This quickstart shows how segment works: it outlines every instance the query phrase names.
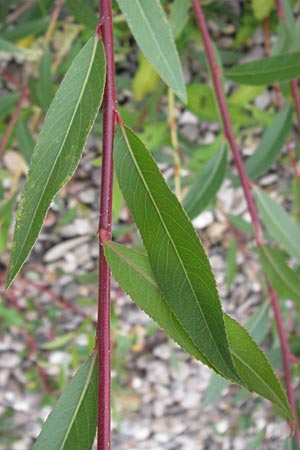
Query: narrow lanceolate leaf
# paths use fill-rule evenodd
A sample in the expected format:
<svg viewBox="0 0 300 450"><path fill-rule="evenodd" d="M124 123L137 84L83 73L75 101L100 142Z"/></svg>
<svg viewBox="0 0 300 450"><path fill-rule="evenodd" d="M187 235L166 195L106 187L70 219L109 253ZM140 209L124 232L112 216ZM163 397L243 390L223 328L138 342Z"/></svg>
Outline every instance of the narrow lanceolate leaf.
<svg viewBox="0 0 300 450"><path fill-rule="evenodd" d="M152 157L143 144L133 132L127 128L116 135L115 150L115 166L120 187L128 206L139 229L145 245L153 272L163 295L184 329L188 331L195 344L215 368L226 376L238 379L229 350L223 319L220 301L214 277L207 256L193 227L182 207L177 199L167 186Z"/></svg>
<svg viewBox="0 0 300 450"><path fill-rule="evenodd" d="M258 206L262 221L272 238L283 248L288 252L290 256L294 257L300 260L300 230L298 226L280 204L278 203L262 190L256 187L254 189L254 193Z"/></svg>
<svg viewBox="0 0 300 450"><path fill-rule="evenodd" d="M268 246L265 246L259 249L259 254L261 263L272 285L276 290L281 297L290 299L295 301L300 302L300 280L296 273L288 266L285 260L280 252Z"/></svg>
<svg viewBox="0 0 300 450"><path fill-rule="evenodd" d="M281 410L285 417L293 424L293 418L287 397L267 358L257 345L251 336L237 322L227 315L224 316L227 332L234 363L245 387L268 399Z"/></svg>
<svg viewBox="0 0 300 450"><path fill-rule="evenodd" d="M222 143L220 148L214 156L209 161L205 166L203 170L199 175L195 182L190 189L183 201L183 205L190 219L194 219L200 212L204 210L207 205L214 196L223 182L226 171L227 163L226 157L227 155L226 147L225 143Z"/></svg>
<svg viewBox="0 0 300 450"><path fill-rule="evenodd" d="M103 47L101 40L97 38L91 38L75 59L72 64L58 90L47 114L43 128L37 141L30 167L29 173L19 207L14 235L14 239L7 281L7 287L11 284L19 271L32 248L37 238L47 211L53 198L64 184L71 178L79 162L85 142L97 115L102 100L105 76L105 59Z"/></svg>
<svg viewBox="0 0 300 450"><path fill-rule="evenodd" d="M94 353L78 371L65 390L48 418L32 450L91 450L95 436L97 421L97 357Z"/></svg>
<svg viewBox="0 0 300 450"><path fill-rule="evenodd" d="M183 102L187 101L185 86L182 70L177 50L174 41L171 29L159 0L117 0L135 39L141 50L157 72L168 86L170 86L173 90Z"/></svg>
<svg viewBox="0 0 300 450"><path fill-rule="evenodd" d="M173 309L161 294L153 274L148 257L144 254L108 241L105 245L105 254L115 278L136 303L166 331L169 336L173 339L186 351L203 363L214 369L208 360L194 343L189 333L185 330L177 319ZM240 378L238 384L268 399L279 408L286 417L292 420L292 416L286 396L267 359L262 351L244 328L228 316L224 315L225 323L232 356Z"/></svg>
<svg viewBox="0 0 300 450"><path fill-rule="evenodd" d="M270 85L279 82L288 81L300 77L300 62L299 53L290 53L292 54L287 54L275 56L238 65L225 71L224 74L227 78L238 83L249 85Z"/></svg>
<svg viewBox="0 0 300 450"><path fill-rule="evenodd" d="M265 172L272 165L283 146L290 131L292 122L292 112L291 105L288 103L277 115L274 121L264 134L259 146L253 155L246 161L245 167L250 178L254 180Z"/></svg>

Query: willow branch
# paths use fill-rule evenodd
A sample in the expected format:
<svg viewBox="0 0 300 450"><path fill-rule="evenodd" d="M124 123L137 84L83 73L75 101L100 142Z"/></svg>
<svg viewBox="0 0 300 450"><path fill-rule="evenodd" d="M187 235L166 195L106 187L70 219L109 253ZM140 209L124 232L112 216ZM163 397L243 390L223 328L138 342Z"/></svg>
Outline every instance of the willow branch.
<svg viewBox="0 0 300 450"><path fill-rule="evenodd" d="M239 176L253 224L256 242L259 247L264 246L264 241L261 224L260 223L258 213L251 190L250 183L233 131L220 78L219 69L214 54L210 37L201 5L198 0L192 0L193 5L198 23L202 36L206 54L211 71L213 83L220 112L224 128L225 135L230 145ZM278 297L272 286L268 282L268 287L280 341L285 380L289 400L293 412L295 424L295 435L298 442L299 434L295 400L293 393L290 368L288 340L284 328Z"/></svg>

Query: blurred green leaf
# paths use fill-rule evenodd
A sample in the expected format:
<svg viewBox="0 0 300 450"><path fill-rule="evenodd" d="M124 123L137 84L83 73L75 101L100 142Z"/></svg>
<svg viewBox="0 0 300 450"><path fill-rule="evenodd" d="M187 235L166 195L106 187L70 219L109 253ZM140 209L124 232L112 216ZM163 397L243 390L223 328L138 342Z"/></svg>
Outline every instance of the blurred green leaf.
<svg viewBox="0 0 300 450"><path fill-rule="evenodd" d="M271 12L274 7L274 0L264 0L262 3L261 0L251 0L251 4L254 15L255 16L257 20L262 20L270 15Z"/></svg>
<svg viewBox="0 0 300 450"><path fill-rule="evenodd" d="M226 281L227 287L230 287L236 274L237 270L237 243L235 239L231 238L227 253L226 264Z"/></svg>
<svg viewBox="0 0 300 450"><path fill-rule="evenodd" d="M46 30L49 24L50 19L47 17L42 17L19 24L13 28L2 32L1 37L8 41L15 42L20 40L30 35L36 35Z"/></svg>
<svg viewBox="0 0 300 450"><path fill-rule="evenodd" d="M246 162L245 167L250 178L254 180L267 171L274 161L282 148L290 132L292 123L292 110L291 106L288 102L281 111L277 115L274 121L264 134L259 146L251 157Z"/></svg>
<svg viewBox="0 0 300 450"><path fill-rule="evenodd" d="M257 187L254 188L254 193L258 206L262 221L272 238L292 256L300 260L300 229L298 226L280 204L275 201L265 192Z"/></svg>
<svg viewBox="0 0 300 450"><path fill-rule="evenodd" d="M0 108L0 117L3 113L4 114L8 115L12 108L16 106L16 104L20 97L20 94L18 93L11 93L1 97Z"/></svg>
<svg viewBox="0 0 300 450"><path fill-rule="evenodd" d="M188 21L189 15L189 10L190 6L189 1L185 0L174 0L174 1L171 6L171 10L169 18L170 25L173 32L174 37L177 38L180 34L184 28Z"/></svg>
<svg viewBox="0 0 300 450"><path fill-rule="evenodd" d="M35 144L35 141L28 127L27 123L25 119L20 119L16 124L15 129L16 137L18 141L19 147L19 149L27 164L29 165L32 155Z"/></svg>
<svg viewBox="0 0 300 450"><path fill-rule="evenodd" d="M269 85L284 81L289 81L296 78L299 78L300 74L300 59L298 53L290 53L292 54L279 55L238 65L232 68L225 70L224 75L229 79L238 83L255 86L256 85Z"/></svg>
<svg viewBox="0 0 300 450"><path fill-rule="evenodd" d="M264 440L266 432L266 427L263 428L263 429L258 432L256 436L250 443L247 450L257 450L261 449L261 446Z"/></svg>
<svg viewBox="0 0 300 450"><path fill-rule="evenodd" d="M265 246L258 249L259 254L261 263L272 285L281 297L287 298L299 302L300 300L300 282L299 277L287 264L284 258L280 252L268 246Z"/></svg>
<svg viewBox="0 0 300 450"><path fill-rule="evenodd" d="M205 208L219 189L224 179L227 167L227 148L224 141L217 152L206 165L202 171L198 175L194 183L183 200L183 205L187 213L191 220L198 216Z"/></svg>
<svg viewBox="0 0 300 450"><path fill-rule="evenodd" d="M96 12L92 9L87 0L66 0L66 5L68 9L78 22L85 25L94 31L98 23L98 16Z"/></svg>
<svg viewBox="0 0 300 450"><path fill-rule="evenodd" d="M176 95L185 103L187 99L185 85L180 61L169 24L159 0L153 0L150 2L147 0L117 0L119 6L126 18L128 24L137 43L144 54L151 64L167 85L171 87Z"/></svg>
<svg viewBox="0 0 300 450"><path fill-rule="evenodd" d="M53 89L51 69L51 54L49 48L46 48L42 57L39 68L38 89L39 103L45 113L48 109L53 97Z"/></svg>

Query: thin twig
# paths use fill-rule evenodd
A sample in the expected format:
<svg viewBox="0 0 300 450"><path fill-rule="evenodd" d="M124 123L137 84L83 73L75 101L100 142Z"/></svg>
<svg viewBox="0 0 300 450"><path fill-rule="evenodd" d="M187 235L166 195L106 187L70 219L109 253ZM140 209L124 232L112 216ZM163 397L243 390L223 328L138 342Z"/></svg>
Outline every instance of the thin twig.
<svg viewBox="0 0 300 450"><path fill-rule="evenodd" d="M250 181L244 167L243 161L234 135L225 100L225 96L222 87L219 70L214 54L210 37L201 5L198 0L192 0L196 16L203 40L205 49L211 72L217 100L221 115L225 134L231 147L233 155L239 176L253 224L256 242L259 248L264 245L264 239L256 205L254 201L250 187ZM278 297L272 286L268 282L269 293L271 300L280 341L285 379L289 401L292 409L295 423L295 436L297 441L299 441L299 433L296 409L292 386L289 357L290 352L289 350L287 337L284 328Z"/></svg>
<svg viewBox="0 0 300 450"><path fill-rule="evenodd" d="M110 450L110 419L111 415L110 396L111 385L110 372L110 367L111 363L110 358L111 349L110 344L110 269L105 259L104 252L103 243L111 238L112 204L113 166L113 148L115 121L116 115L114 49L112 18L112 8L110 0L100 0L100 16L99 23L97 27L96 36L102 37L106 56L106 82L104 94L102 156L101 189L99 226L99 236L100 240L99 253L99 274L98 297L98 317L96 343L96 347L98 350L98 368L99 372L98 395L98 441L97 446L98 450Z"/></svg>

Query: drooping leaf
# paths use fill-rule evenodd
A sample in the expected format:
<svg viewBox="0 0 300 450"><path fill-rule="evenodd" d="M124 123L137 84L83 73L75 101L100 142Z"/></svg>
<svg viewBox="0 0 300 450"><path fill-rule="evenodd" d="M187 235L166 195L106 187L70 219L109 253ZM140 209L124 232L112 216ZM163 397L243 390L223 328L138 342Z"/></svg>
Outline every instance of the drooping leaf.
<svg viewBox="0 0 300 450"><path fill-rule="evenodd" d="M298 226L280 204L275 201L265 192L257 187L254 187L254 194L257 202L260 215L264 225L273 239L289 253L289 255L294 257L300 260L300 230Z"/></svg>
<svg viewBox="0 0 300 450"><path fill-rule="evenodd" d="M299 302L300 300L300 282L299 278L295 272L288 266L285 260L280 252L268 246L264 246L259 249L260 260L263 267L272 285L276 290L280 296Z"/></svg>
<svg viewBox="0 0 300 450"><path fill-rule="evenodd" d="M58 90L50 107L35 148L26 183L19 207L16 222L13 245L7 280L7 286L9 286L21 268L37 238L47 211L53 198L60 189L72 176L79 162L86 139L98 112L102 100L105 76L105 59L103 47L101 40L97 38L91 38L73 62Z"/></svg>
<svg viewBox="0 0 300 450"><path fill-rule="evenodd" d="M183 349L202 362L215 370L204 355L194 343L189 333L185 330L177 319L172 306L161 294L153 274L148 257L142 253L138 253L133 250L112 242L108 242L104 244L105 254L114 276L123 288L139 306L169 334ZM286 396L265 355L245 329L229 316L224 314L227 335L233 360L241 380L237 383L273 402L291 422L292 416ZM199 335L202 330L198 329Z"/></svg>
<svg viewBox="0 0 300 450"><path fill-rule="evenodd" d="M151 2L147 0L117 0L119 6L126 18L128 24L137 43L144 54L151 64L167 85L171 87L176 95L184 102L187 100L185 86L180 61L174 41L171 29L159 0L152 0Z"/></svg>
<svg viewBox="0 0 300 450"><path fill-rule="evenodd" d="M227 376L232 378L237 377L231 358L227 342L220 301L215 281L208 259L200 241L192 225L178 200L168 187L159 171L155 162L143 144L133 132L127 128L117 134L115 142L115 167L120 187L129 208L142 236L157 282L164 296L182 325L189 333L194 342L215 368Z"/></svg>
<svg viewBox="0 0 300 450"><path fill-rule="evenodd" d="M286 104L284 108L278 113L274 121L264 134L260 144L253 155L246 161L245 167L250 178L254 180L264 173L272 164L276 158L283 146L290 131L292 122L292 110L290 104Z"/></svg>
<svg viewBox="0 0 300 450"><path fill-rule="evenodd" d="M267 332L267 323L269 310L269 306L267 302L263 303L247 321L244 326L258 344L261 343ZM221 395L224 390L229 384L229 382L216 373L213 373L210 380L208 387L206 391L203 403L205 406L214 401Z"/></svg>
<svg viewBox="0 0 300 450"><path fill-rule="evenodd" d="M183 200L183 205L187 213L191 220L193 219L203 211L212 198L213 198L223 182L225 176L227 165L227 152L226 145L223 141L218 151L209 161L201 172Z"/></svg>
<svg viewBox="0 0 300 450"><path fill-rule="evenodd" d="M96 432L97 416L97 357L94 353L78 371L65 390L48 418L32 450L91 450Z"/></svg>
<svg viewBox="0 0 300 450"><path fill-rule="evenodd" d="M300 59L298 53L293 53L289 54L286 54L274 56L260 60L244 63L224 71L224 74L227 78L240 84L253 85L269 85L284 81L288 81L300 77Z"/></svg>

